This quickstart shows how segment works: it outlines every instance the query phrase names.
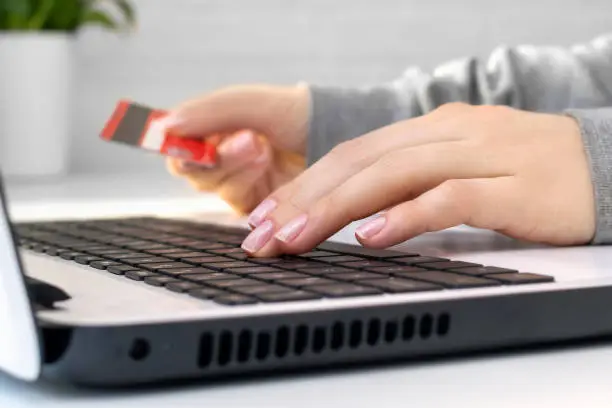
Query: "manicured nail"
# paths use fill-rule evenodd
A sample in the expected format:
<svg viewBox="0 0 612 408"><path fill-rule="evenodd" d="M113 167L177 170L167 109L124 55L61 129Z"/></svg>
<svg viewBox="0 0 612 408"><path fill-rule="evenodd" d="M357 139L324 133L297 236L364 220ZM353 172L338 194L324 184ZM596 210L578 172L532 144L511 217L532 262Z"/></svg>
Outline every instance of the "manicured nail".
<svg viewBox="0 0 612 408"><path fill-rule="evenodd" d="M288 223L281 229L276 233L275 238L284 243L289 243L293 241L303 230L305 226L308 219L308 214L302 214Z"/></svg>
<svg viewBox="0 0 612 408"><path fill-rule="evenodd" d="M249 253L254 253L260 250L271 238L273 234L273 225L272 221L268 220L260 225L247 236L242 245L242 249Z"/></svg>
<svg viewBox="0 0 612 408"><path fill-rule="evenodd" d="M373 220L367 222L360 226L356 230L356 235L360 238L364 239L368 239L379 233L382 230L386 223L386 217L380 216Z"/></svg>
<svg viewBox="0 0 612 408"><path fill-rule="evenodd" d="M267 199L262 202L253 210L249 216L247 221L251 226L255 227L259 226L272 211L276 208L277 204L275 200Z"/></svg>
<svg viewBox="0 0 612 408"><path fill-rule="evenodd" d="M233 156L249 154L255 151L256 147L253 133L248 130L241 132L226 142L219 146L219 150L220 154L225 155L235 155Z"/></svg>

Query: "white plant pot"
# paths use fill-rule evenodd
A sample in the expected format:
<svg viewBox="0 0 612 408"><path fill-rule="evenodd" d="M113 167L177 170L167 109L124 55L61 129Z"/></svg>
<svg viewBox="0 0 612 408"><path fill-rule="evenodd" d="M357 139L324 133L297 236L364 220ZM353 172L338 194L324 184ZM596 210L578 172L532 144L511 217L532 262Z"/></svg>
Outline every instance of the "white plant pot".
<svg viewBox="0 0 612 408"><path fill-rule="evenodd" d="M0 32L0 168L4 176L26 178L64 175L67 171L69 159L69 146L71 129L73 61L73 35L67 34L42 32L38 33Z"/></svg>

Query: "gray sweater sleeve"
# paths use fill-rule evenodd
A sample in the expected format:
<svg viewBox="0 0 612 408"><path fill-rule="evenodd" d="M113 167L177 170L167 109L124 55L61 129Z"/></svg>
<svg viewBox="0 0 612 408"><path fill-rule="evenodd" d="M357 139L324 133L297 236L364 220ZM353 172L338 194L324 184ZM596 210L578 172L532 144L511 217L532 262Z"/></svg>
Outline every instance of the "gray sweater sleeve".
<svg viewBox="0 0 612 408"><path fill-rule="evenodd" d="M567 111L579 121L590 163L597 202L598 228L594 243L612 243L612 109L599 109L612 106L612 33L587 43L570 47L534 46L501 47L494 51L485 62L473 57L449 62L427 73L415 67L409 69L398 79L377 86L350 88L311 86L312 105L308 143L308 162L313 163L338 144L394 122L425 114L446 103L459 101L473 104L506 105L525 110L556 113Z"/></svg>

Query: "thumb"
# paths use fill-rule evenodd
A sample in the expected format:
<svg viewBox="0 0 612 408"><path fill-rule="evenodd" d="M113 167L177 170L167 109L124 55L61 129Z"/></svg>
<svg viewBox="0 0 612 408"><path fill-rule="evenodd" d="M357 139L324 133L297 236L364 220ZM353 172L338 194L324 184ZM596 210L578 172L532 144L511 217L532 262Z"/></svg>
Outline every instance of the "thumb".
<svg viewBox="0 0 612 408"><path fill-rule="evenodd" d="M215 134L226 135L244 129L251 129L270 138L270 142L279 147L295 151L301 147L304 142L308 118L309 102L308 89L303 86L288 87L257 85L226 88L187 102L172 110L165 121L169 131L186 136L205 136Z"/></svg>

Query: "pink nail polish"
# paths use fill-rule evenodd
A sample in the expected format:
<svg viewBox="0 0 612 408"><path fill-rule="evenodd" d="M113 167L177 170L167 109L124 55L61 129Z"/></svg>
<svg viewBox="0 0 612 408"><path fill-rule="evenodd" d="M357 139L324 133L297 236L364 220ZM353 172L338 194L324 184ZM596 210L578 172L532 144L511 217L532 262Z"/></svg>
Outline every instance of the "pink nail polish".
<svg viewBox="0 0 612 408"><path fill-rule="evenodd" d="M259 226L272 211L276 208L277 204L275 200L267 199L262 202L253 210L249 216L247 221L251 226L255 227Z"/></svg>
<svg viewBox="0 0 612 408"><path fill-rule="evenodd" d="M360 238L364 239L368 239L379 233L384 227L386 223L386 217L380 216L373 220L367 222L356 229L356 235Z"/></svg>
<svg viewBox="0 0 612 408"><path fill-rule="evenodd" d="M219 146L219 152L223 155L243 155L251 153L255 151L256 147L253 133L248 130L241 132L226 142Z"/></svg>
<svg viewBox="0 0 612 408"><path fill-rule="evenodd" d="M249 253L254 253L260 250L271 238L273 234L273 222L269 220L260 225L247 236L242 245L242 249Z"/></svg>
<svg viewBox="0 0 612 408"><path fill-rule="evenodd" d="M284 243L289 243L293 241L303 230L307 222L308 218L308 214L302 214L288 223L280 230L279 230L275 236L275 238Z"/></svg>

